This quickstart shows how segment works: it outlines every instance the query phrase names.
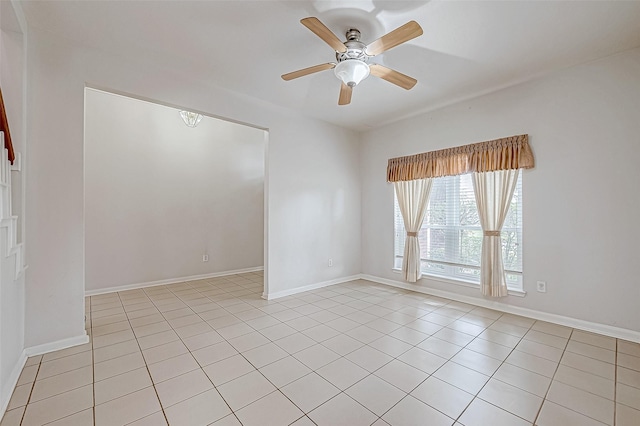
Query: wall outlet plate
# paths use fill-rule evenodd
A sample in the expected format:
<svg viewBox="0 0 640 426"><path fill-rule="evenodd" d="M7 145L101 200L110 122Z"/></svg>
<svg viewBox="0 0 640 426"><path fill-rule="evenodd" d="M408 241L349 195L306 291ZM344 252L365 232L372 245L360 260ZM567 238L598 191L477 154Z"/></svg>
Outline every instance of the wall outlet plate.
<svg viewBox="0 0 640 426"><path fill-rule="evenodd" d="M542 293L546 293L547 289L546 288L546 282L544 281L537 281L537 291Z"/></svg>
<svg viewBox="0 0 640 426"><path fill-rule="evenodd" d="M328 260L328 266L331 267L333 266L333 260L334 259L330 258Z"/></svg>
<svg viewBox="0 0 640 426"><path fill-rule="evenodd" d="M209 260L209 258L208 254L206 254L202 256L202 261L204 262L208 262Z"/></svg>

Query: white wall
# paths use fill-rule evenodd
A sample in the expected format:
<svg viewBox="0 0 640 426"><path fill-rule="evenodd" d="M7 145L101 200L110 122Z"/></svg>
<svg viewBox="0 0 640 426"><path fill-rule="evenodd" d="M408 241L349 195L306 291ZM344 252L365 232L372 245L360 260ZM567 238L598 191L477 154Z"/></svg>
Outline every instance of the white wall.
<svg viewBox="0 0 640 426"><path fill-rule="evenodd" d="M385 181L387 162L389 158L527 133L535 155L536 167L523 174L524 288L528 293L525 298L510 296L501 302L517 306L640 332L638 269L638 242L640 238L640 225L638 221L640 169L639 117L640 97L640 48L619 55L557 73L544 78L409 119L365 133L362 146L362 273L401 282L401 276L393 272L393 187ZM419 285L480 298L479 290L423 279ZM535 292L536 280L547 281L547 294Z"/></svg>
<svg viewBox="0 0 640 426"><path fill-rule="evenodd" d="M2 227L0 231L0 418L9 400L23 363L25 312L24 289L24 277L15 280L16 256L7 257L8 228ZM23 113L23 55L24 51L23 38L17 18L9 2L0 2L0 83L15 152L24 152ZM21 172L11 172L13 201L12 199L12 213L20 216L23 210ZM19 218L18 237L22 234L20 227L23 219Z"/></svg>
<svg viewBox="0 0 640 426"><path fill-rule="evenodd" d="M205 116L196 128L186 127L177 109L87 88L85 103L85 290L105 290L114 287L238 270L263 266L264 226L264 170L266 131ZM202 262L202 255L209 254L209 262Z"/></svg>
<svg viewBox="0 0 640 426"><path fill-rule="evenodd" d="M265 264L270 294L360 273L360 176L358 136L354 133L245 96L237 95L206 82L198 82L165 71L162 64L151 66L128 62L119 57L72 45L45 34L30 30L28 56L28 137L29 149L26 204L27 248L27 308L26 345L31 346L83 335L84 254L83 165L83 101L85 84L192 109L269 129L266 177L267 217L267 260ZM327 268L326 260L333 255L335 267ZM274 76L274 84L285 84Z"/></svg>

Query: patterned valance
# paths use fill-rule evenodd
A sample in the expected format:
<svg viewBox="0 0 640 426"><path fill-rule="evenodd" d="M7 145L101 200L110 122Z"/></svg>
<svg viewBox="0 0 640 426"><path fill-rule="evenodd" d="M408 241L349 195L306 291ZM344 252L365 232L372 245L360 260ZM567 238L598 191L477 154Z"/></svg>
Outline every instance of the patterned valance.
<svg viewBox="0 0 640 426"><path fill-rule="evenodd" d="M528 143L528 135L518 135L489 141L408 156L389 159L387 173L387 181L392 182L465 174L472 172L482 172L513 169L528 168L534 167L534 160L532 151Z"/></svg>

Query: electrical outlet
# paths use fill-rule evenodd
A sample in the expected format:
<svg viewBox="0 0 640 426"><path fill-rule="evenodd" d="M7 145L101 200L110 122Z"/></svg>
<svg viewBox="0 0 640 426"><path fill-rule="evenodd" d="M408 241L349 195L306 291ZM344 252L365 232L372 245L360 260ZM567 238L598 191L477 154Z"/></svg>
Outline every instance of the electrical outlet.
<svg viewBox="0 0 640 426"><path fill-rule="evenodd" d="M537 291L542 293L546 293L547 290L545 281L537 281Z"/></svg>
<svg viewBox="0 0 640 426"><path fill-rule="evenodd" d="M330 258L328 260L328 265L329 267L333 267L333 260L334 259Z"/></svg>
<svg viewBox="0 0 640 426"><path fill-rule="evenodd" d="M204 254L202 257L202 261L204 262L208 262L209 261L209 257L208 254Z"/></svg>

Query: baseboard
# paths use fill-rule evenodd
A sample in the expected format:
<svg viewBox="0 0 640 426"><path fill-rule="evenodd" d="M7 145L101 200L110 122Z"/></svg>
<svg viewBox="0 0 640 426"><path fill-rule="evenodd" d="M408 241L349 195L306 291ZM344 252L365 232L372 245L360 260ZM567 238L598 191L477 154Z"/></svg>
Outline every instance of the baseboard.
<svg viewBox="0 0 640 426"><path fill-rule="evenodd" d="M509 305L501 302L477 298L408 283L374 276L365 274L361 274L358 278L370 281L395 287L449 299L464 303L531 318L608 336L621 339L640 343L640 332L578 319L531 309Z"/></svg>
<svg viewBox="0 0 640 426"><path fill-rule="evenodd" d="M188 281L198 280L233 275L244 273L255 272L264 270L263 265L258 267L254 267L227 271L206 274L181 277L155 281L132 284L125 285L93 290L89 290L85 291L85 296L92 296L96 295L129 290L172 284Z"/></svg>
<svg viewBox="0 0 640 426"><path fill-rule="evenodd" d="M30 347L25 349L25 354L29 357L42 354L59 350L64 349L75 346L88 343L89 341L89 336L85 333L85 334L52 342Z"/></svg>
<svg viewBox="0 0 640 426"><path fill-rule="evenodd" d="M20 376L28 357L25 350L23 350L6 383L1 384L4 385L0 391L0 419L2 419L10 401L13 392L18 382ZM8 384L10 386L3 387Z"/></svg>
<svg viewBox="0 0 640 426"><path fill-rule="evenodd" d="M361 278L360 274L355 275L317 283L309 285L288 290L270 293L263 293L263 298L269 300L275 299L295 294L317 289L350 281L356 280Z"/></svg>

